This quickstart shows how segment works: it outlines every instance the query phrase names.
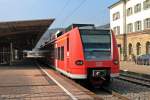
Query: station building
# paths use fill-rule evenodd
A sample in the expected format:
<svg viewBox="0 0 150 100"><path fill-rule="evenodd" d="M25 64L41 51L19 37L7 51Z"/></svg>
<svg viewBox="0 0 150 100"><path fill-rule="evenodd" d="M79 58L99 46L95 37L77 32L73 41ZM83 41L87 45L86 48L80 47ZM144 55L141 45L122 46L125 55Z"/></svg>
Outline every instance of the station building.
<svg viewBox="0 0 150 100"><path fill-rule="evenodd" d="M32 50L35 46L39 40L40 38L43 34L48 28L52 23L55 20L53 19L44 19L40 20L32 20L22 21L4 22L0 22L0 65L7 64L11 64L22 60L23 58L23 50Z"/></svg>
<svg viewBox="0 0 150 100"><path fill-rule="evenodd" d="M110 26L112 30L114 30L115 33L117 38L118 48L119 46L120 58L122 60L132 60L134 55L134 57L136 57L143 54L150 54L150 0L119 0L119 1L115 3L109 7L110 11Z"/></svg>

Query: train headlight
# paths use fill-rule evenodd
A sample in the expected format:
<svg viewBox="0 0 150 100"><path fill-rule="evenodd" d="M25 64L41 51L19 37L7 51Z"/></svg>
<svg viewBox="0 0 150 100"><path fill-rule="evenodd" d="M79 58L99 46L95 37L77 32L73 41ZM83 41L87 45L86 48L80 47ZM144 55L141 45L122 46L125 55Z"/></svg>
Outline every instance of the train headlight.
<svg viewBox="0 0 150 100"><path fill-rule="evenodd" d="M112 62L116 65L120 64L118 63L120 62L116 59Z"/></svg>
<svg viewBox="0 0 150 100"><path fill-rule="evenodd" d="M83 65L83 60L79 60L75 61L75 64L78 65Z"/></svg>

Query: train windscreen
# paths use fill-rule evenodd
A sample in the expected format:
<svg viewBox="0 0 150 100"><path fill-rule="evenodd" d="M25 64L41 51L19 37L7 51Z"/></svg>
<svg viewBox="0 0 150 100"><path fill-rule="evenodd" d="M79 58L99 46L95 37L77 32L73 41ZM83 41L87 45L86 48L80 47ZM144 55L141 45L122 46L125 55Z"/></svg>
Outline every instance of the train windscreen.
<svg viewBox="0 0 150 100"><path fill-rule="evenodd" d="M108 30L80 30L80 32L83 44L84 54L86 60L107 60L111 58L111 38L110 31Z"/></svg>

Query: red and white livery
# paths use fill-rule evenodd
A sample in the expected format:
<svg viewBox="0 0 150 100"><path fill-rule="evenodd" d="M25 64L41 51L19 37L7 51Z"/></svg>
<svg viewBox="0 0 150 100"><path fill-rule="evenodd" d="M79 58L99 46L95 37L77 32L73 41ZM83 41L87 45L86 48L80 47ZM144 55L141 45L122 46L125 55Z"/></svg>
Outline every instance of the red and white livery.
<svg viewBox="0 0 150 100"><path fill-rule="evenodd" d="M95 29L94 25L76 24L74 24L67 28L65 32L58 32L55 35L56 38L47 43L44 48L46 48L51 51L49 56L47 56L47 57L51 65L56 68L56 70L73 79L86 79L90 80L90 82L109 82L111 77L117 77L119 74L119 58L117 45L114 33L112 31L103 29Z"/></svg>

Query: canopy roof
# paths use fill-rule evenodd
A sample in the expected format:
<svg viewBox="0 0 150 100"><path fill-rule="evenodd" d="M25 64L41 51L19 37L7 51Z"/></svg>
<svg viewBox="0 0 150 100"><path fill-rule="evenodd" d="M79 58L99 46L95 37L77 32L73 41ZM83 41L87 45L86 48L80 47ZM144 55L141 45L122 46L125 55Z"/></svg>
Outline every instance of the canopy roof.
<svg viewBox="0 0 150 100"><path fill-rule="evenodd" d="M13 42L15 44L16 48L22 48L20 47L25 46L21 49L33 48L36 44L45 31L47 30L49 26L53 23L54 19L43 19L39 20L31 20L21 21L5 22L0 22L0 45L4 45L5 43L8 44L11 42ZM28 44L30 45L27 45Z"/></svg>
<svg viewBox="0 0 150 100"><path fill-rule="evenodd" d="M36 32L36 34L43 34L44 31L51 25L54 20L55 19L45 19L43 20L35 20L21 21L5 22L0 22L0 37L3 36L15 34L31 33L32 34Z"/></svg>

